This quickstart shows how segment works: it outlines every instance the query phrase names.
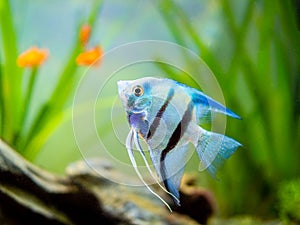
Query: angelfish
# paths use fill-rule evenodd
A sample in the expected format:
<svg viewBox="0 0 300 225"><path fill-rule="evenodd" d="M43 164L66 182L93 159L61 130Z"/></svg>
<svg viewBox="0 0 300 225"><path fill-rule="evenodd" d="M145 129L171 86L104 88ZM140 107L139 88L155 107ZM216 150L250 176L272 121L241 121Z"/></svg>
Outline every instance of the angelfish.
<svg viewBox="0 0 300 225"><path fill-rule="evenodd" d="M199 126L200 122L211 118L210 116L212 112L221 113L234 118L240 119L239 116L223 105L198 90L185 85L173 80L164 78L144 77L144 78L128 81L118 81L118 90L121 101L126 112L128 121L131 128L126 140L126 147L132 164L137 174L141 180L152 193L156 196L171 210L168 204L156 193L147 185L138 169L134 156L133 150L134 144L143 158L144 162L152 176L162 189L166 192L171 195L176 204L180 206L180 199L179 188L188 154L188 144L191 143L195 148L199 156L201 168L206 169L215 178L217 170L223 162L231 156L241 144L233 139L221 134L216 133L205 130ZM145 141L148 147L150 158L157 174L158 175L154 175L150 167L140 142L141 138Z"/></svg>

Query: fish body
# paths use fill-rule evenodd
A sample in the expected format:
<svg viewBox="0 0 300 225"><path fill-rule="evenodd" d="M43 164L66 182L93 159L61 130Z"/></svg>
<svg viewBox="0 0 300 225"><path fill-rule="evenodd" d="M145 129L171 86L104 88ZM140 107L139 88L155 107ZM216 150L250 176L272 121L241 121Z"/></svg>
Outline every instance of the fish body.
<svg viewBox="0 0 300 225"><path fill-rule="evenodd" d="M147 77L130 81L118 81L118 92L124 108L127 114L127 118L131 128L126 144L131 161L142 181L144 182L141 175L138 171L132 151L134 143L142 155L147 166L151 172L143 150L140 144L140 139L143 139L147 144L150 153L150 157L160 181L163 182L162 188L172 196L175 202L179 205L180 203L179 187L188 153L187 152L189 142L194 145L199 157L202 169L207 169L212 176L215 176L218 168L222 164L224 160L230 157L241 144L234 140L221 134L211 132L205 130L198 125L202 119L207 119L212 111L224 114L239 119L240 117L224 106L198 90L185 85L170 79L163 79L151 77ZM153 191L147 186L149 190Z"/></svg>

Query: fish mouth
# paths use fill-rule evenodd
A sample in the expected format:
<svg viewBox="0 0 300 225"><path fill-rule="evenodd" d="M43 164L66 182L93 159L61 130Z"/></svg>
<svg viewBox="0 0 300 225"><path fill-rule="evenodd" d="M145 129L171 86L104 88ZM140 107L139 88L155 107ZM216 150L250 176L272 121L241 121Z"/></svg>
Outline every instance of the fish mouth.
<svg viewBox="0 0 300 225"><path fill-rule="evenodd" d="M128 85L128 82L127 81L119 80L121 81L117 81L118 90L119 94L124 93L125 90L127 85Z"/></svg>
<svg viewBox="0 0 300 225"><path fill-rule="evenodd" d="M127 97L128 95L126 94L126 90L128 86L128 81L124 81L120 80L121 81L117 81L118 91L119 96L121 100L123 103L127 101Z"/></svg>

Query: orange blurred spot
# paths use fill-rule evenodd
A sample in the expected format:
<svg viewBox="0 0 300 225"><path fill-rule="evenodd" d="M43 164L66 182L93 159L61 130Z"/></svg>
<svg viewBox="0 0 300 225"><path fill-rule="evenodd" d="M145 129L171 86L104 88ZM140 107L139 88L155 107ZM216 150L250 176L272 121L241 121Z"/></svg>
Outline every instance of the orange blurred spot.
<svg viewBox="0 0 300 225"><path fill-rule="evenodd" d="M32 47L20 54L18 58L17 59L17 65L20 67L36 67L40 65L47 59L49 52L47 49L40 49L34 46L35 47Z"/></svg>
<svg viewBox="0 0 300 225"><path fill-rule="evenodd" d="M82 45L86 45L90 37L91 31L91 26L87 24L86 24L82 26L80 30L79 37L80 42Z"/></svg>
<svg viewBox="0 0 300 225"><path fill-rule="evenodd" d="M84 52L80 53L76 59L76 63L81 66L87 66L94 65L98 65L100 61L101 57L103 53L101 48L98 46L97 46L92 49L88 50L87 50Z"/></svg>

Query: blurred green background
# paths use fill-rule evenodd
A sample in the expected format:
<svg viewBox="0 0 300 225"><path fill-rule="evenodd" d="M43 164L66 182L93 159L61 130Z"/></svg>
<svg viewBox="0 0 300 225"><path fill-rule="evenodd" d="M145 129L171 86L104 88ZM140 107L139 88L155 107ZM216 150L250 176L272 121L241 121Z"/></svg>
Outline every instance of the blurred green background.
<svg viewBox="0 0 300 225"><path fill-rule="evenodd" d="M11 134L3 132L8 121L1 120L1 137L13 145L28 158L37 164L53 172L62 173L69 163L82 158L74 137L72 122L72 104L75 88L86 68L77 68L73 61L79 51L77 41L80 24L88 22L93 25L90 46L100 44L105 52L125 43L142 40L162 40L174 42L192 50L204 60L218 80L226 101L226 105L242 117L243 121L228 120L226 134L242 143L243 147L236 152L222 167L220 181L213 180L205 172L199 173L199 184L211 190L216 197L220 215L225 216L248 214L265 218L279 218L300 222L300 35L296 1L241 0L157 1L140 1L132 0L124 2L118 0L98 2L78 0L53 1L17 0L1 0L1 46L0 50L1 74L1 118L6 114L13 123L23 112L21 108L22 94L26 89L28 71L18 68L15 63L17 55L32 45L48 48L50 52L49 58L39 71L25 128L15 125L15 130L24 130L24 137L46 104L51 113L46 114L42 128L36 128L31 137L40 137L29 146L36 149L32 152L21 148ZM115 103L117 92L115 84L111 82L105 101L97 105L97 112L100 119L96 121L99 134L109 146L112 155L128 160L124 144L113 140L114 133L112 125L101 121L111 121L110 106ZM195 87L195 84L180 71L157 67L160 73ZM98 148L86 131L85 146L90 150ZM129 131L125 116L121 113L119 118L124 127L124 135ZM133 71L143 71L148 69L142 66L120 72L129 74ZM81 106L82 118L90 103L83 101ZM6 93L15 88L15 98L7 99ZM13 87L8 90L5 81L8 73L12 77L8 83ZM58 98L64 89L71 90L63 94L63 101ZM194 156L190 163L198 164L198 159ZM188 169L196 169L196 165L190 165ZM186 62L193 60L186 56Z"/></svg>

